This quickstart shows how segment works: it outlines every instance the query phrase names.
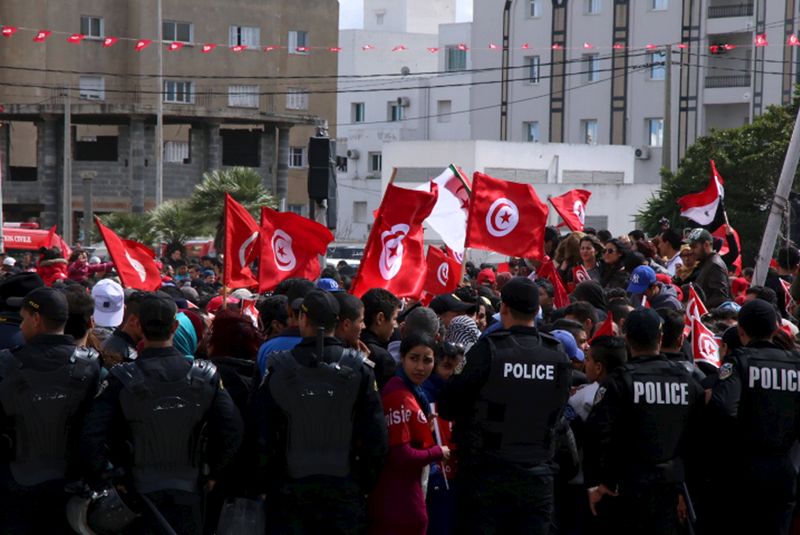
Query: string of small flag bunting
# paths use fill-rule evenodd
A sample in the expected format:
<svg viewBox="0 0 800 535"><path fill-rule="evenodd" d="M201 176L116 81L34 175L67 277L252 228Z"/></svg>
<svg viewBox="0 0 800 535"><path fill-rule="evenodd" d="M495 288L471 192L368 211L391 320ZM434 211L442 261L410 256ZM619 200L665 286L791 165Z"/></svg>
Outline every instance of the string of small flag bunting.
<svg viewBox="0 0 800 535"><path fill-rule="evenodd" d="M73 33L43 29L37 29L6 25L0 29L0 35L7 39L12 37L20 31L32 33L34 43L44 43L54 35L66 36L66 43L79 44L86 39L101 40L103 48L111 48L121 41L134 42L133 49L137 52L142 52L157 41L150 39L143 39L113 36L91 37L81 33ZM215 43L198 43L200 52L207 54L218 48L226 48L235 53L261 48L265 53L288 48L280 45L272 45L253 47L244 44L230 45ZM604 49L623 50L627 48L625 44L618 42L609 47L598 46L586 41L580 47L567 47L560 43L553 43L549 48L555 50L600 50ZM307 53L317 50L337 53L343 51L341 46L297 46L294 51L298 53ZM504 47L495 43L489 43L487 47L471 47L463 42L454 47L461 51L480 50L502 51ZM743 48L748 45L725 44L708 45L709 51L713 54L718 54L738 48ZM174 52L195 44L181 41L162 41L168 51ZM752 47L769 47L766 33L755 35ZM796 34L792 34L787 37L786 46L800 46L800 40ZM391 52L402 52L410 49L406 45L399 44L391 47ZM657 50L665 46L649 43L645 46L645 50ZM372 44L362 44L361 51L375 50L379 48ZM522 50L535 50L529 43L524 43L518 48ZM425 47L429 53L438 53L442 47ZM689 43L679 43L674 46L679 49L689 49Z"/></svg>

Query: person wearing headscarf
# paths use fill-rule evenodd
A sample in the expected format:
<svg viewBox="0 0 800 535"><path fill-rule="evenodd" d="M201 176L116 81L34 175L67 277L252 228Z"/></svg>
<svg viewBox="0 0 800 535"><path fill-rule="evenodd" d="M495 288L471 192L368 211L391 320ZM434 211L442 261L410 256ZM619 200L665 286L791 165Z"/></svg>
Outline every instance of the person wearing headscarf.
<svg viewBox="0 0 800 535"><path fill-rule="evenodd" d="M198 337L194 326L188 316L184 312L179 312L176 316L179 325L174 334L173 342L173 346L178 350L185 355L188 360L193 361L195 357L195 353L198 345Z"/></svg>
<svg viewBox="0 0 800 535"><path fill-rule="evenodd" d="M462 344L466 353L472 346L477 341L481 334L474 319L465 315L461 315L453 318L447 328L445 336L445 341L455 344Z"/></svg>

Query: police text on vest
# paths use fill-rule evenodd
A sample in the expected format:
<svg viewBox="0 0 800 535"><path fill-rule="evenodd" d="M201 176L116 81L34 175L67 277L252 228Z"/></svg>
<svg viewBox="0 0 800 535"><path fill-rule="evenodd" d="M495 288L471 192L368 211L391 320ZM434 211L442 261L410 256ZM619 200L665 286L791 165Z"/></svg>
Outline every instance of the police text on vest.
<svg viewBox="0 0 800 535"><path fill-rule="evenodd" d="M554 379L554 365L545 365L514 363L505 362L503 375L505 379L512 375L516 379L546 380L550 381Z"/></svg>
<svg viewBox="0 0 800 535"><path fill-rule="evenodd" d="M757 387L766 390L771 390L795 392L800 392L799 371L791 369L781 369L765 367L759 367L751 366L749 369L749 388Z"/></svg>
<svg viewBox="0 0 800 535"><path fill-rule="evenodd" d="M642 401L647 404L664 405L688 405L688 384L675 382L654 382L650 381L644 382L638 381L634 381L634 403L638 404Z"/></svg>

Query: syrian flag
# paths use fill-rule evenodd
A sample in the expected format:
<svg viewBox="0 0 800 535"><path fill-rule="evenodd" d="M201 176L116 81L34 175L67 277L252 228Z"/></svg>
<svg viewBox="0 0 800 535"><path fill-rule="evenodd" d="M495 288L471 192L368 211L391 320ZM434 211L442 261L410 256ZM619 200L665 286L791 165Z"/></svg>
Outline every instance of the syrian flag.
<svg viewBox="0 0 800 535"><path fill-rule="evenodd" d="M106 246L115 268L119 275L120 281L124 287L145 291L154 291L161 287L162 282L159 268L155 260L155 253L143 244L135 241L122 239L110 229L104 226L99 218L95 217L95 222Z"/></svg>
<svg viewBox="0 0 800 535"><path fill-rule="evenodd" d="M719 344L714 335L702 322L698 316L692 316L692 347L694 360L707 362L717 368L721 367L720 366Z"/></svg>
<svg viewBox="0 0 800 535"><path fill-rule="evenodd" d="M254 287L258 282L249 266L258 257L260 250L260 228L248 210L226 193L225 198L225 220L224 267L223 277L225 286L229 288Z"/></svg>
<svg viewBox="0 0 800 535"><path fill-rule="evenodd" d="M271 291L282 281L289 278L303 278L314 280L319 277L320 271L319 255L325 255L328 245L334 238L330 231L322 224L291 212L279 212L267 207L262 207L261 216L261 241L259 267L259 292Z"/></svg>
<svg viewBox="0 0 800 535"><path fill-rule="evenodd" d="M680 207L680 215L693 221L702 226L715 229L724 224L724 181L717 171L715 162L711 160L712 175L705 190L699 193L690 194L682 197L677 201Z"/></svg>
<svg viewBox="0 0 800 535"><path fill-rule="evenodd" d="M409 297L418 298L422 293L426 276L424 250L422 222L429 216L436 203L438 188L434 183L430 191L405 189L390 183L385 193L369 236L357 275L353 280L350 292L358 298L372 288L384 288L398 297Z"/></svg>
<svg viewBox="0 0 800 535"><path fill-rule="evenodd" d="M569 191L562 195L557 197L551 197L549 201L560 216L567 227L572 231L583 231L584 227L586 206L591 195L590 191L579 189L575 189Z"/></svg>
<svg viewBox="0 0 800 535"><path fill-rule="evenodd" d="M546 279L550 281L554 288L553 304L555 308L563 308L570 304L568 294L559 275L556 270L554 263L549 257L545 257L545 259L536 271L536 277L540 279Z"/></svg>
<svg viewBox="0 0 800 535"><path fill-rule="evenodd" d="M429 227L437 233L448 248L459 253L463 253L465 240L471 188L469 180L457 166L451 164L444 172L431 181L438 187L438 198L433 210L425 221ZM423 191L432 191L430 182L416 189Z"/></svg>

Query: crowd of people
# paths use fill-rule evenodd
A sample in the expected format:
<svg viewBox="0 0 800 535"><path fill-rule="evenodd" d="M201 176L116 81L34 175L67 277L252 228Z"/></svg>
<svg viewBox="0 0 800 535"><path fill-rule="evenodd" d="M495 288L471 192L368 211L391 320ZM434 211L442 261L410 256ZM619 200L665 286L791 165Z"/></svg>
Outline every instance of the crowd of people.
<svg viewBox="0 0 800 535"><path fill-rule="evenodd" d="M559 278L537 276L538 259L511 259L502 267L465 263L462 281L453 293L408 300L376 287L357 297L347 292L357 271L346 263L325 266L317 280L286 279L264 296L245 288L223 288L218 258L187 259L179 249L162 259L162 288L146 293L120 286L113 265L78 249L66 260L56 247L18 258L3 256L0 293L0 533L173 533L565 534L791 533L800 460L800 358L795 300L800 301L800 251L792 246L781 247L763 286L752 286L753 269L741 266L740 252L730 228L723 240L700 228L683 233L668 229L651 238L639 229L620 237L592 229L563 235L548 227L544 245ZM701 322L714 335L720 361L696 358L699 346L713 341L692 339L685 312L692 294L709 308ZM557 304L560 286L570 301Z"/></svg>

